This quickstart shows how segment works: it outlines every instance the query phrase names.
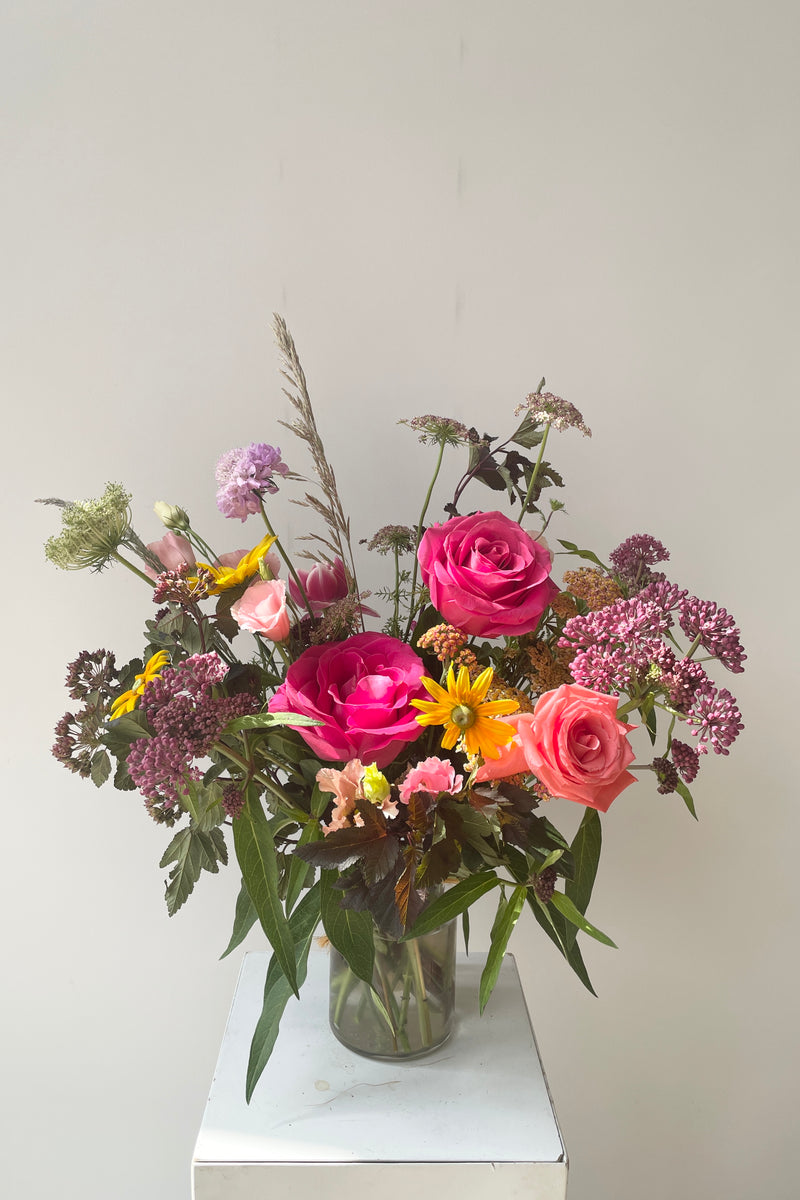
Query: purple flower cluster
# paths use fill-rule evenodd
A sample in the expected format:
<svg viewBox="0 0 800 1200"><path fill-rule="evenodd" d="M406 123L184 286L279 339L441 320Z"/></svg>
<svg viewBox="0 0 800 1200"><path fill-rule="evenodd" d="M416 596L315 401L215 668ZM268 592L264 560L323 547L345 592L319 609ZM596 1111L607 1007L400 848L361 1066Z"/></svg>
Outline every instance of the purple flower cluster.
<svg viewBox="0 0 800 1200"><path fill-rule="evenodd" d="M634 534L622 542L610 555L610 561L620 579L631 589L638 590L654 578L650 568L655 564L669 559L669 552L660 541L647 534Z"/></svg>
<svg viewBox="0 0 800 1200"><path fill-rule="evenodd" d="M602 693L641 696L644 688L663 695L670 709L686 719L699 743L697 750L673 741L674 764L687 783L695 776L699 765L698 753L706 753L709 745L716 753L725 755L742 728L741 715L730 692L715 687L702 665L689 653L679 658L664 638L674 625L672 613L676 611L683 632L733 672L741 672L745 656L730 614L712 602L701 601L665 580L656 580L632 598L617 601L603 609L568 619L558 646L576 651L569 669L575 682ZM660 782L669 787L672 779L661 772Z"/></svg>
<svg viewBox="0 0 800 1200"><path fill-rule="evenodd" d="M656 604L636 598L617 601L601 610L573 617L566 622L559 646L577 651L570 668L573 679L587 688L611 694L630 689L636 679L643 680L655 662L659 662L665 649L662 636L672 625L672 618Z"/></svg>
<svg viewBox="0 0 800 1200"><path fill-rule="evenodd" d="M687 719L689 724L695 727L691 733L699 739L698 752L707 753L706 741L710 744L715 753L726 756L729 752L729 747L744 727L741 721L741 714L731 693L726 689L717 690L711 687L697 694Z"/></svg>
<svg viewBox="0 0 800 1200"><path fill-rule="evenodd" d="M240 693L229 697L212 695L212 688L226 677L227 667L215 653L194 655L175 667L166 668L161 677L153 680L142 695L141 708L155 732L153 737L137 739L132 745L128 757L128 767L131 777L150 803L148 807L161 804L166 809L174 808L187 793L187 780L199 780L202 771L192 762L206 756L231 719L259 711L258 699L249 693Z"/></svg>
<svg viewBox="0 0 800 1200"><path fill-rule="evenodd" d="M734 673L741 673L745 670L742 664L746 658L740 640L740 629L734 626L734 620L727 611L711 601L702 601L694 597L687 597L681 605L679 621L683 631L691 640L698 639L700 645L716 658L729 670Z"/></svg>
<svg viewBox="0 0 800 1200"><path fill-rule="evenodd" d="M220 458L216 468L217 494L217 506L224 516L244 520L250 515L259 512L262 497L266 492L275 493L278 489L273 475L284 476L288 475L288 467L281 459L280 449L263 443L252 443L247 446L230 450Z"/></svg>

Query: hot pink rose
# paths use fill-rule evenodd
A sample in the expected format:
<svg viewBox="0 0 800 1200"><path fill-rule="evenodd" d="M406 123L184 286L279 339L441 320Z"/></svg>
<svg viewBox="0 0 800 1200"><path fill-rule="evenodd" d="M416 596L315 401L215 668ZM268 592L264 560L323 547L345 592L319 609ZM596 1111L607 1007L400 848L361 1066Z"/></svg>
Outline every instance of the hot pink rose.
<svg viewBox="0 0 800 1200"><path fill-rule="evenodd" d="M402 802L407 804L412 795L420 791L425 791L435 795L442 793L457 794L463 786L463 775L456 775L452 763L436 757L429 757L411 768L399 787L400 798Z"/></svg>
<svg viewBox="0 0 800 1200"><path fill-rule="evenodd" d="M520 635L535 629L543 611L559 590L550 578L551 560L549 551L502 513L494 511L456 518L428 529L421 540L418 556L424 583L429 589L433 605L447 621L474 636Z"/></svg>
<svg viewBox="0 0 800 1200"><path fill-rule="evenodd" d="M231 614L241 628L253 633L260 633L275 642L282 642L288 637L290 629L290 621L285 598L286 586L283 580L259 580L250 585L241 596L231 607Z"/></svg>
<svg viewBox="0 0 800 1200"><path fill-rule="evenodd" d="M148 544L147 548L156 556L161 563L163 570L175 570L184 565L194 565L196 561L194 551L188 539L174 532L168 532L161 539ZM153 568L148 566L146 572L150 578L155 579L158 573Z"/></svg>
<svg viewBox="0 0 800 1200"><path fill-rule="evenodd" d="M361 633L342 642L309 647L289 668L285 680L269 704L270 711L299 713L322 720L322 726L299 727L298 731L314 753L324 760L345 762L355 757L383 768L394 759L406 743L413 741L422 733L411 698L423 699L427 694L420 681L425 669L421 660L407 644L379 633Z"/></svg>
<svg viewBox="0 0 800 1200"><path fill-rule="evenodd" d="M565 684L540 696L533 713L517 713L505 718L516 730L515 739L507 749L501 750L500 759L483 765L476 776L478 781L500 778L522 771L532 772L553 795L572 800L605 812L619 793L636 779L626 768L635 755L626 736L634 727L615 717L619 698L598 693L577 684Z"/></svg>

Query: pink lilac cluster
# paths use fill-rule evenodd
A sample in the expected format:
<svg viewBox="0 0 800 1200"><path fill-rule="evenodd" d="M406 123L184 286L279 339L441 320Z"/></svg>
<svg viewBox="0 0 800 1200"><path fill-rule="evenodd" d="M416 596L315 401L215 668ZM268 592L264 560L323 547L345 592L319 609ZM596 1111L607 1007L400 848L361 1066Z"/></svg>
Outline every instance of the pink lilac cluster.
<svg viewBox="0 0 800 1200"><path fill-rule="evenodd" d="M671 743L672 759L680 775L687 784L693 782L699 770L699 755L697 749L674 738Z"/></svg>
<svg viewBox="0 0 800 1200"><path fill-rule="evenodd" d="M247 446L230 450L219 459L216 470L217 492L217 506L225 517L245 520L250 515L259 512L261 505L261 497L266 493L276 493L278 488L273 476L287 476L289 467L281 460L281 449L262 443L252 443Z"/></svg>
<svg viewBox="0 0 800 1200"><path fill-rule="evenodd" d="M699 644L733 673L741 673L745 670L742 664L746 658L740 640L740 630L734 624L734 620L726 610L711 601L702 601L695 597L687 597L681 606L679 619L681 627L687 637L699 640Z"/></svg>
<svg viewBox="0 0 800 1200"><path fill-rule="evenodd" d="M660 562L667 561L670 556L668 551L660 541L647 534L635 534L623 541L610 555L610 561L617 575L630 589L639 590L655 577L649 568Z"/></svg>
<svg viewBox="0 0 800 1200"><path fill-rule="evenodd" d="M145 689L140 707L154 731L154 736L138 739L132 744L128 758L128 769L134 782L151 804L161 804L168 809L180 804L181 798L187 794L187 779L199 780L202 773L192 761L206 757L228 723L234 718L258 712L258 699L247 692L228 697L212 695L212 689L226 677L227 667L215 653L194 655L175 667L169 667Z"/></svg>
<svg viewBox="0 0 800 1200"><path fill-rule="evenodd" d="M576 683L603 693L627 692L634 695L648 681L665 695L671 708L685 717L699 743L698 751L705 754L709 746L723 756L742 728L741 715L730 692L716 689L702 665L688 655L679 658L662 639L673 625L672 611L677 610L680 623L687 636L693 636L732 671L741 671L744 657L733 622L725 610L691 596L665 581L655 581L635 597L618 601L599 611L577 616L567 621L558 645L577 651L569 669Z"/></svg>
<svg viewBox="0 0 800 1200"><path fill-rule="evenodd" d="M652 664L662 658L666 648L661 636L673 625L670 615L653 602L636 597L618 601L598 611L569 618L558 646L578 651L569 668L575 682L602 693L617 693L630 688L634 677L641 679L650 671Z"/></svg>

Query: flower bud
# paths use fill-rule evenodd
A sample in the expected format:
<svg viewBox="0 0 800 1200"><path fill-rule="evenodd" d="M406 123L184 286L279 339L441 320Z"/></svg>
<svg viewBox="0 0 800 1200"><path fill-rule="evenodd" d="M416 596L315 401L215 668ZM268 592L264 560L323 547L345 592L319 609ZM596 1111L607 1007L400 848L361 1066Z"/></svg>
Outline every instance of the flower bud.
<svg viewBox="0 0 800 1200"><path fill-rule="evenodd" d="M175 531L182 531L190 528L190 521L186 512L178 506L170 505L163 501L157 501L154 505L154 510L157 516L166 528Z"/></svg>
<svg viewBox="0 0 800 1200"><path fill-rule="evenodd" d="M366 767L362 781L362 787L365 798L373 804L379 805L390 796L390 786L387 780L374 763Z"/></svg>

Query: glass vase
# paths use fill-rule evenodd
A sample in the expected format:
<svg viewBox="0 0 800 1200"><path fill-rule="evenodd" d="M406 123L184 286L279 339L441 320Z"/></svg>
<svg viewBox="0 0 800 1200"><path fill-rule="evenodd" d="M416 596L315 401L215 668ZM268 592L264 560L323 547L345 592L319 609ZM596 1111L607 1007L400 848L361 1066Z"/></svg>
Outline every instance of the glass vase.
<svg viewBox="0 0 800 1200"><path fill-rule="evenodd" d="M375 962L372 988L352 972L345 959L331 946L330 977L330 1024L336 1038L351 1050L371 1058L396 1059L420 1057L436 1049L445 1042L452 1032L454 1018L456 922L452 921L430 933L402 943L374 928Z"/></svg>

